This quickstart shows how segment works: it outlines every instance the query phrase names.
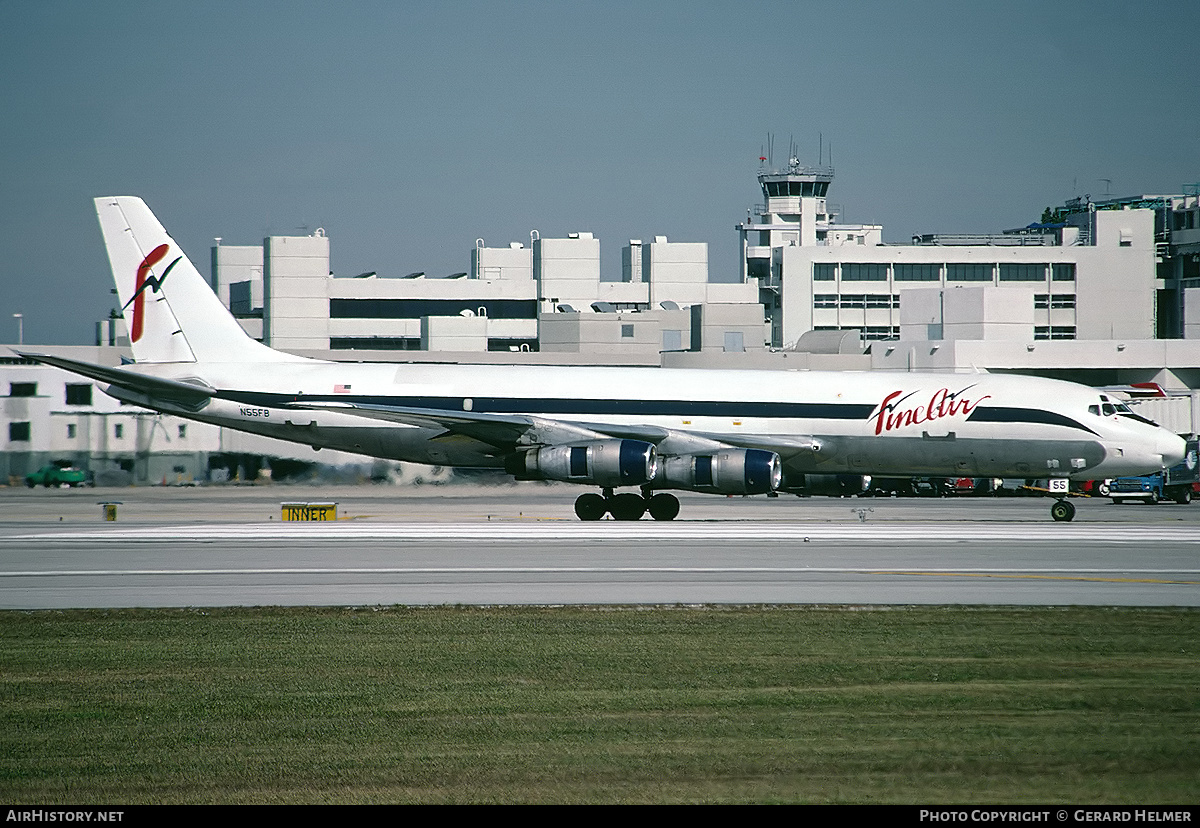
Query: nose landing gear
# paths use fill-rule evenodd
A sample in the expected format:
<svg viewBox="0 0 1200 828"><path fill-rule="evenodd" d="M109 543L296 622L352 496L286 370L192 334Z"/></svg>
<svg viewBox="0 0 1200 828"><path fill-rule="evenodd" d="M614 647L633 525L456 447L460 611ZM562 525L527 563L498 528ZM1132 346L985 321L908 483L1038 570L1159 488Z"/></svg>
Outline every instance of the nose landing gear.
<svg viewBox="0 0 1200 828"><path fill-rule="evenodd" d="M1074 518L1076 511L1075 506L1066 499L1069 493L1069 479L1064 477L1049 479L1049 491L1056 498L1056 502L1051 506L1051 518L1057 522L1069 522Z"/></svg>
<svg viewBox="0 0 1200 828"><path fill-rule="evenodd" d="M1064 499L1059 499L1051 507L1051 517L1058 522L1069 522L1074 518L1076 511L1075 505Z"/></svg>

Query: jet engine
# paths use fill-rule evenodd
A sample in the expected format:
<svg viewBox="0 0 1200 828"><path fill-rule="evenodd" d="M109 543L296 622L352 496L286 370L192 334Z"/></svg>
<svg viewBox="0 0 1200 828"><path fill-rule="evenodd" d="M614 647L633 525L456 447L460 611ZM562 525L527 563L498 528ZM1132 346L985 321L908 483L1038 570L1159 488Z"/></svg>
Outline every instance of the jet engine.
<svg viewBox="0 0 1200 828"><path fill-rule="evenodd" d="M615 439L572 445L550 446L525 450L509 456L505 463L505 470L519 479L532 480L546 479L597 485L603 487L640 486L654 480L658 467L658 458L655 446L647 442L624 439Z"/></svg>
<svg viewBox="0 0 1200 828"><path fill-rule="evenodd" d="M660 473L655 482L655 488L674 488L702 492L725 494L765 494L778 489L782 479L781 461L777 453L756 449L729 449L710 454L683 455L663 457L660 461Z"/></svg>

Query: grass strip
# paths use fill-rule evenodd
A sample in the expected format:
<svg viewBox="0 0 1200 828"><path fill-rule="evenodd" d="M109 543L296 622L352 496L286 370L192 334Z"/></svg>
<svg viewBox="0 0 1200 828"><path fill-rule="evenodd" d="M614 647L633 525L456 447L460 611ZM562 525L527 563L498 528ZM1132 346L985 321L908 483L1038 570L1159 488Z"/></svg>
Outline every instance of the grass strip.
<svg viewBox="0 0 1200 828"><path fill-rule="evenodd" d="M494 802L527 803L630 802L1014 803L1195 803L1200 796L1200 675L1196 654L1200 612L1173 609L769 608L397 608L0 611L0 799L29 804Z"/></svg>

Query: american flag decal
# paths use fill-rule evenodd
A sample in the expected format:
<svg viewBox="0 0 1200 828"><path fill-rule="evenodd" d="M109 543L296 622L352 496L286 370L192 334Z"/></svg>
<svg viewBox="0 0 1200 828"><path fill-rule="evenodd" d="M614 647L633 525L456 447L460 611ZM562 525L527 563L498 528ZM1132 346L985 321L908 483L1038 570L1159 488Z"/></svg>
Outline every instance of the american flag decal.
<svg viewBox="0 0 1200 828"><path fill-rule="evenodd" d="M345 385L339 384L334 386L334 393L351 393L351 385Z"/></svg>

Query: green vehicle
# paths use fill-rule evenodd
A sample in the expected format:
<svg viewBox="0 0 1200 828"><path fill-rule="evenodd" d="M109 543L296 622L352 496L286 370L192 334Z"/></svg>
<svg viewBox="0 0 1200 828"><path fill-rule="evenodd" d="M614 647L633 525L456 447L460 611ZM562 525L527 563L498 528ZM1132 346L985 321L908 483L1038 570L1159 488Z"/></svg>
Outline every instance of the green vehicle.
<svg viewBox="0 0 1200 828"><path fill-rule="evenodd" d="M91 474L87 471L76 468L68 464L50 464L26 476L25 481L27 486L31 488L40 485L46 487L80 487L92 485Z"/></svg>

